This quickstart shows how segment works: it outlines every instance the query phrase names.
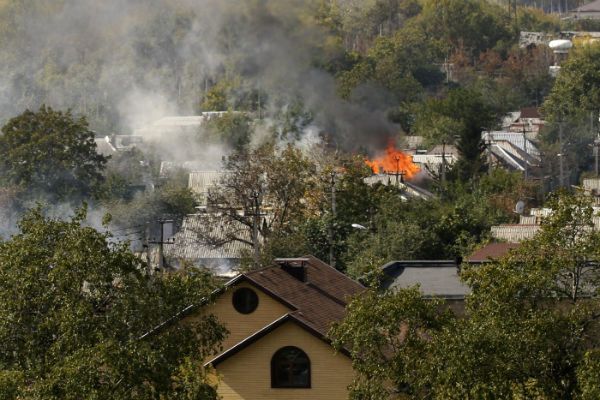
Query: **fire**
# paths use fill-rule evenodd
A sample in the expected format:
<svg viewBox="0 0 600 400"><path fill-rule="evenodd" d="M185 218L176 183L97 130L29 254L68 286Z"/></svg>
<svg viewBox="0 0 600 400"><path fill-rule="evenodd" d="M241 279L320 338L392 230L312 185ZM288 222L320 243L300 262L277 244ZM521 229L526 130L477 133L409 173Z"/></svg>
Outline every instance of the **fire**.
<svg viewBox="0 0 600 400"><path fill-rule="evenodd" d="M390 142L387 147L384 154L372 160L365 160L365 162L372 170L374 174L385 173L402 173L406 179L411 179L414 175L420 171L420 169L412 160L412 156L406 154L399 150L397 150L392 142Z"/></svg>

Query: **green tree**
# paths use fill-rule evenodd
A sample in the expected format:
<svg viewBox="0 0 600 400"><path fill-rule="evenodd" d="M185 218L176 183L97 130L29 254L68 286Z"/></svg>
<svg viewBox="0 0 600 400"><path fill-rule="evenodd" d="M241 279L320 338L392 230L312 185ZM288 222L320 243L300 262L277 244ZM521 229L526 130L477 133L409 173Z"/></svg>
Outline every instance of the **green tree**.
<svg viewBox="0 0 600 400"><path fill-rule="evenodd" d="M48 107L42 106L37 112L27 111L9 121L2 129L3 134L0 138L0 166L5 184L12 184L22 187L32 193L47 194L56 199L66 199L92 196L103 179L102 172L107 159L97 153L93 132L89 130L87 122L84 117L76 119L68 112L55 111Z"/></svg>
<svg viewBox="0 0 600 400"><path fill-rule="evenodd" d="M208 206L213 211L208 215L209 221L204 228L197 232L199 240L210 245L218 246L231 242L240 242L252 247L254 266L259 264L260 250L269 240L274 232L281 234L294 231L297 220L301 222L305 207L302 199L309 187L313 166L300 150L289 145L280 150L273 143L266 143L255 148L239 151L228 157L224 164L226 171L219 185L209 192L207 200Z"/></svg>
<svg viewBox="0 0 600 400"><path fill-rule="evenodd" d="M501 45L512 40L512 34L508 26L508 21L506 13L496 5L483 0L426 0L420 18L427 35L436 39L446 54L452 53L463 46L470 54L476 56L481 52Z"/></svg>
<svg viewBox="0 0 600 400"><path fill-rule="evenodd" d="M241 150L250 143L251 137L253 130L251 118L246 114L230 111L217 118L214 118L208 121L206 129L207 129L212 139L219 143L225 143L237 150Z"/></svg>
<svg viewBox="0 0 600 400"><path fill-rule="evenodd" d="M456 145L460 157L452 169L452 177L465 183L480 176L487 168L484 155L485 144L482 137L482 131L491 129L495 121L492 111L477 91L469 89L459 89L450 90L447 97L442 100L432 102L431 106L437 113L453 119L460 124L460 129L457 134Z"/></svg>
<svg viewBox="0 0 600 400"><path fill-rule="evenodd" d="M597 261L599 257L600 234L593 229L593 211L589 200L580 195L561 195L553 197L548 205L554 211L543 223L540 233L503 259L464 270L463 277L472 291L459 318L440 306L440 302L423 299L416 288L385 292L370 291L349 303L347 318L330 332L336 346L346 348L351 352L357 377L353 386L353 398L383 399L393 392L404 393L405 397L418 399L513 398L566 399L595 398L597 393L600 305L597 300L599 284Z"/></svg>
<svg viewBox="0 0 600 400"><path fill-rule="evenodd" d="M543 109L546 116L552 120L564 119L570 116L576 115L582 111L591 111L598 112L600 108L600 57L600 45L592 44L572 51L568 59L563 64L549 95L543 103Z"/></svg>
<svg viewBox="0 0 600 400"><path fill-rule="evenodd" d="M69 222L45 218L37 208L27 214L20 223L21 232L0 245L0 338L4 344L0 348L0 398L49 399L111 398L126 399L193 398L182 396L187 389L205 394L197 398L213 398L207 384L205 371L188 360L201 360L215 351L224 334L224 330L212 316L201 317L197 322L172 324L159 331L153 330L189 305L202 303L214 288L210 277L198 271L185 271L175 274L149 274L144 263L127 249L127 244L114 243L110 235L81 225L85 218L85 210L80 210ZM179 382L190 379L191 368L195 370L195 384L182 390Z"/></svg>
<svg viewBox="0 0 600 400"><path fill-rule="evenodd" d="M351 355L356 377L350 389L350 399L389 399L393 393L410 391L413 387L418 386L425 352L430 346L427 336L442 329L450 321L451 315L439 311L439 301L423 301L417 287L394 292L380 293L372 288L347 305L347 316L342 323L334 325L329 333L333 340L334 347L347 349Z"/></svg>

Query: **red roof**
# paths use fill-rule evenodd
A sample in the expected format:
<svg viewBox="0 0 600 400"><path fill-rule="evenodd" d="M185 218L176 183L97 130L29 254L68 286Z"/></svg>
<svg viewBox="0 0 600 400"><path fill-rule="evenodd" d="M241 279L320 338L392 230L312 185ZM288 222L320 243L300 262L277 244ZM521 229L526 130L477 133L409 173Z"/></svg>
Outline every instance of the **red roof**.
<svg viewBox="0 0 600 400"><path fill-rule="evenodd" d="M537 118L537 119L541 118L541 116L537 107L526 107L521 109L519 118Z"/></svg>
<svg viewBox="0 0 600 400"><path fill-rule="evenodd" d="M510 250L518 247L520 245L517 243L490 243L485 246L479 249L474 252L469 256L467 261L471 263L475 263L488 262L502 257L506 255Z"/></svg>

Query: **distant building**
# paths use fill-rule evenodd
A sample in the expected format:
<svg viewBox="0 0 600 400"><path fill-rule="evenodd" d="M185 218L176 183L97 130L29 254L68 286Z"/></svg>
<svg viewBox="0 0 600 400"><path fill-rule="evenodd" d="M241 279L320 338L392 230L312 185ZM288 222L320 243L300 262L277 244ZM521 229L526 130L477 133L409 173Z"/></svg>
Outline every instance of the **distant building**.
<svg viewBox="0 0 600 400"><path fill-rule="evenodd" d="M531 140L536 139L539 133L545 124L545 120L542 117L537 107L526 107L515 113L510 113L511 116L517 117L509 123L508 126L503 126L503 128L512 132L523 133ZM502 122L506 122L506 118L505 120Z"/></svg>
<svg viewBox="0 0 600 400"><path fill-rule="evenodd" d="M522 172L530 172L538 167L541 161L541 154L534 142L529 139L527 133L507 131L491 131L489 132L482 132L482 139L486 145L487 149L488 162L493 166L501 167Z"/></svg>
<svg viewBox="0 0 600 400"><path fill-rule="evenodd" d="M577 8L573 10L569 13L572 18L577 19L600 19L600 0L594 0Z"/></svg>
<svg viewBox="0 0 600 400"><path fill-rule="evenodd" d="M492 261L497 260L507 255L511 250L519 247L519 243L494 242L496 243L489 243L478 249L473 252L466 260L469 264L480 264L487 263Z"/></svg>
<svg viewBox="0 0 600 400"><path fill-rule="evenodd" d="M524 240L530 239L534 237L537 232L541 229L541 225L544 219L548 217L552 212L552 210L548 208L532 208L530 211L530 215L520 215L520 219L518 224L504 224L491 227L491 234L494 239L512 243L518 243ZM600 230L600 216L593 216L592 221L596 230ZM594 209L594 214L597 215L600 211L600 207L595 206Z"/></svg>
<svg viewBox="0 0 600 400"><path fill-rule="evenodd" d="M441 144L435 146L430 150L426 152L418 151L413 157L413 162L417 164L426 170L438 172L441 168L442 162L449 166L455 163L459 157L459 153L456 146L447 144L442 146Z"/></svg>
<svg viewBox="0 0 600 400"><path fill-rule="evenodd" d="M107 136L100 138L95 138L96 150L97 153L106 157L112 156L117 153L117 149L113 145L109 136Z"/></svg>
<svg viewBox="0 0 600 400"><path fill-rule="evenodd" d="M600 206L600 178L588 178L583 180L583 191L593 199L596 206Z"/></svg>
<svg viewBox="0 0 600 400"><path fill-rule="evenodd" d="M368 177L364 178L364 182L369 185L381 184L387 186L397 186L400 190L402 199L407 200L411 198L429 199L433 197L433 194L425 189L405 180L399 175L397 180L394 173L384 174L375 174Z"/></svg>
<svg viewBox="0 0 600 400"><path fill-rule="evenodd" d="M222 180L228 173L224 171L194 171L189 174L188 188L196 195L201 207L206 207L209 191L214 188L218 187Z"/></svg>
<svg viewBox="0 0 600 400"><path fill-rule="evenodd" d="M193 214L185 216L181 229L172 238L171 243L164 244L164 254L168 264L176 267L183 262L187 262L194 266L206 268L216 275L226 277L234 276L240 264L241 256L244 251L250 252L252 250L250 232L248 228L240 223L216 215L202 214ZM210 240L206 238L210 235Z"/></svg>
<svg viewBox="0 0 600 400"><path fill-rule="evenodd" d="M424 297L429 297L440 298L448 300L463 300L470 290L460 279L459 275L460 271L459 266L455 260L403 260L401 261L393 261L383 266L382 268L384 276L382 286L383 288L392 290L406 288L419 285Z"/></svg>
<svg viewBox="0 0 600 400"><path fill-rule="evenodd" d="M193 116L174 116L164 117L145 126L135 130L134 134L147 137L157 137L172 134L195 133L202 126L212 119L221 117L228 112L226 111L213 111L209 112L203 112L199 115Z"/></svg>

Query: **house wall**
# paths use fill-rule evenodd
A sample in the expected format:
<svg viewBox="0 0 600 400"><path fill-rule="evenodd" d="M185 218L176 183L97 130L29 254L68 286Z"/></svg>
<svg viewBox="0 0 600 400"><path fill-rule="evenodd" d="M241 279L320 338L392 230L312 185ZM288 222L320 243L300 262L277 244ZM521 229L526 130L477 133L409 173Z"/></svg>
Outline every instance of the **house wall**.
<svg viewBox="0 0 600 400"><path fill-rule="evenodd" d="M228 330L229 334L222 343L223 349L226 350L287 313L291 310L275 299L251 285L245 282L241 282L233 287L229 288L214 301L216 302L203 309L203 313L214 314L219 320ZM248 287L255 291L259 298L257 310L249 314L242 314L235 310L232 303L232 296L237 288Z"/></svg>
<svg viewBox="0 0 600 400"><path fill-rule="evenodd" d="M590 12L577 12L573 13L574 17L577 19L600 19L600 12L594 11Z"/></svg>
<svg viewBox="0 0 600 400"><path fill-rule="evenodd" d="M325 400L346 399L348 395L347 387L351 384L354 377L350 358L342 354L334 352L331 346L303 329L293 322L287 322L280 327L216 366L216 370L219 376L218 392L223 400L255 399L274 399L299 400L321 399ZM279 349L285 346L295 346L303 350L309 357L311 364L311 389L280 389L271 388L271 377L270 364L272 355Z"/></svg>

